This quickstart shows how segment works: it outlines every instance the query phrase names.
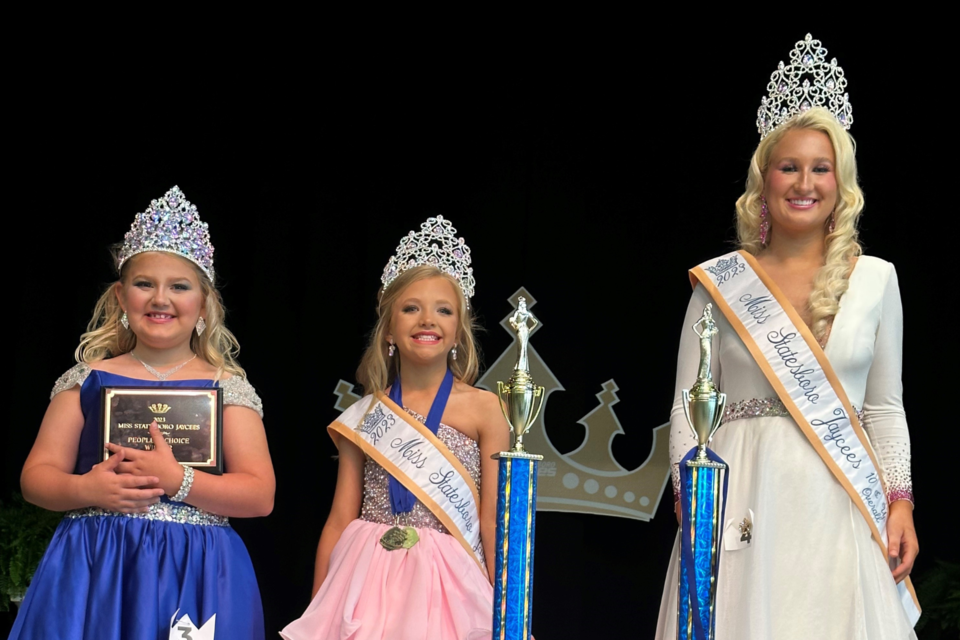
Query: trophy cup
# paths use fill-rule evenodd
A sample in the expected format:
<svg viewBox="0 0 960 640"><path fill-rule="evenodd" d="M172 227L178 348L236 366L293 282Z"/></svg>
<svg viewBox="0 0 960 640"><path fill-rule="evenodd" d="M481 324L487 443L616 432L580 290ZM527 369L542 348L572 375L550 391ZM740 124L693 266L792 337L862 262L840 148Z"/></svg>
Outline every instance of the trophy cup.
<svg viewBox="0 0 960 640"><path fill-rule="evenodd" d="M692 327L700 339L700 361L697 380L691 389L682 391L684 413L699 443L680 461L681 539L678 609L678 640L713 640L715 625L714 613L727 479L727 465L707 447L720 425L726 402L726 395L719 392L712 380L712 339L718 332L712 316L712 304L707 304L701 317Z"/></svg>
<svg viewBox="0 0 960 640"><path fill-rule="evenodd" d="M498 394L501 400L501 408L514 436L514 444L510 451L493 455L499 461L496 543L496 572L493 619L493 637L502 640L529 640L531 630L533 564L537 479L537 466L544 457L524 451L522 439L538 417L544 397L544 387L534 385L529 369L528 348L530 331L540 322L528 311L524 297L519 297L517 310L509 321L518 336L518 359L508 383L498 381Z"/></svg>

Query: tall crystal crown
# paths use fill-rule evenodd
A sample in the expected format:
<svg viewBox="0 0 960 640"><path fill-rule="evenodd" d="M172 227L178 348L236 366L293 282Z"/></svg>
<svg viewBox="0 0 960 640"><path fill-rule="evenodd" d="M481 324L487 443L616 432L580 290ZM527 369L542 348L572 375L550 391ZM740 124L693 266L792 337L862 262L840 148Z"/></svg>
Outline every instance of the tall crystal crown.
<svg viewBox="0 0 960 640"><path fill-rule="evenodd" d="M395 252L386 265L381 278L384 290L405 270L411 267L423 265L433 265L448 273L458 281L465 296L468 300L474 295L475 286L470 251L462 237L456 238L456 230L450 221L441 216L429 217L422 225L419 232L411 231L400 240Z"/></svg>
<svg viewBox="0 0 960 640"><path fill-rule="evenodd" d="M758 111L757 126L762 140L778 126L798 114L815 107L824 107L831 112L845 129L849 129L853 122L851 105L845 90L847 83L843 70L834 58L827 62L827 52L820 41L807 34L803 40L797 42L790 54L790 64L785 65L781 60L767 87L769 96L763 97Z"/></svg>
<svg viewBox="0 0 960 640"><path fill-rule="evenodd" d="M213 281L214 277L213 258L214 248L210 241L208 225L200 220L196 206L187 201L183 192L175 185L161 199L153 200L147 210L137 215L130 229L126 234L119 254L117 267L118 272L127 260L140 253L152 251L168 252L185 258L196 264Z"/></svg>

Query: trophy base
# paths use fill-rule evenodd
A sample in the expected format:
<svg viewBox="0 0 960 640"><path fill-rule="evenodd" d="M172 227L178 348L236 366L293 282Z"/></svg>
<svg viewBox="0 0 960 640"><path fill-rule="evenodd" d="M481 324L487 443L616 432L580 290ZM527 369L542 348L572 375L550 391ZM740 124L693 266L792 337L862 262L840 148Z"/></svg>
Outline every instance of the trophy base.
<svg viewBox="0 0 960 640"><path fill-rule="evenodd" d="M512 451L508 452L501 452L492 455L491 458L497 460L503 458L510 458L532 460L540 461L545 458L541 455L520 451L521 452Z"/></svg>
<svg viewBox="0 0 960 640"><path fill-rule="evenodd" d="M686 464L689 467L703 468L720 469L726 469L728 465L721 463L716 462L709 460L699 460L693 459L687 461Z"/></svg>

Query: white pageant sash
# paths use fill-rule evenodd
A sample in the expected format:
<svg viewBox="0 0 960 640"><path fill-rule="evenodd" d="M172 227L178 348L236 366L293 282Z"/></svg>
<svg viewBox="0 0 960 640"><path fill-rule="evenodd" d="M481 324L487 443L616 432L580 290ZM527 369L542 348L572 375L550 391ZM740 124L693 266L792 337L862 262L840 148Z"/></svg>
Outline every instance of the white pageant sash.
<svg viewBox="0 0 960 640"><path fill-rule="evenodd" d="M343 436L356 444L420 500L460 543L486 573L480 534L479 495L475 484L465 467L429 429L384 395L378 393L377 397L367 396L351 405L327 429Z"/></svg>
<svg viewBox="0 0 960 640"><path fill-rule="evenodd" d="M815 338L785 296L750 254L741 251L728 253L691 269L691 282L703 285L740 337L795 421L827 466L849 495L868 523L885 559L887 555L887 532L888 504L877 459L835 372ZM901 599L911 623L915 624L921 613L909 578L899 585Z"/></svg>

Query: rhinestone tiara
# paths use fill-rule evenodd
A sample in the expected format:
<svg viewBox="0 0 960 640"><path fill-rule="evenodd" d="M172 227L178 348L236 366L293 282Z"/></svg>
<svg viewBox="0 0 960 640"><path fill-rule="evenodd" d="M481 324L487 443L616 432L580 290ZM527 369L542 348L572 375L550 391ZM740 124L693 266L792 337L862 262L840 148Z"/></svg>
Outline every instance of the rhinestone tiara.
<svg viewBox="0 0 960 640"><path fill-rule="evenodd" d="M210 241L208 225L200 220L196 206L187 201L183 192L175 185L161 199L153 200L147 210L137 215L130 229L126 234L119 254L117 267L118 272L127 260L140 253L152 251L160 251L175 254L189 260L195 264L213 281L214 277L213 258L214 248Z"/></svg>
<svg viewBox="0 0 960 640"><path fill-rule="evenodd" d="M427 218L421 225L421 230L417 232L411 231L400 240L395 252L386 265L381 279L384 291L405 269L422 265L433 265L454 277L458 282L465 296L469 300L474 295L475 281L471 264L471 252L464 239L456 237L456 230L450 221L441 216Z"/></svg>
<svg viewBox="0 0 960 640"><path fill-rule="evenodd" d="M853 122L851 105L845 90L847 83L842 67L838 67L836 57L827 62L827 52L820 41L807 34L803 40L797 42L790 54L790 64L786 65L781 61L767 86L768 95L762 99L758 112L757 125L762 140L778 126L798 114L815 107L824 107L831 112L845 129L849 129Z"/></svg>

